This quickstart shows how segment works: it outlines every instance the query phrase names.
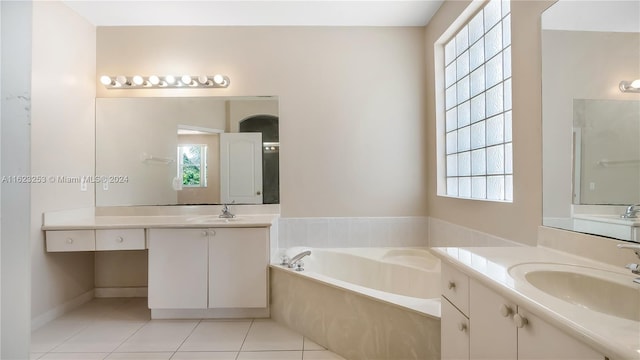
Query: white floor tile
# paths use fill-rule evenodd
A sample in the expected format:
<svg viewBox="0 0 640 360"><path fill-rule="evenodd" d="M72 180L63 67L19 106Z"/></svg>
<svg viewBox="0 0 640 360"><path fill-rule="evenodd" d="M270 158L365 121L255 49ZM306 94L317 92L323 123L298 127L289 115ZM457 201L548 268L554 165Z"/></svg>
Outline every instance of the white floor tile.
<svg viewBox="0 0 640 360"><path fill-rule="evenodd" d="M36 353L44 353L48 352L65 341L69 339L91 324L93 320L69 320L65 318L61 318L52 321L31 333L31 338L30 351Z"/></svg>
<svg viewBox="0 0 640 360"><path fill-rule="evenodd" d="M106 353L49 353L40 358L40 360L103 360L110 354Z"/></svg>
<svg viewBox="0 0 640 360"><path fill-rule="evenodd" d="M236 360L238 353L236 352L176 352L170 360Z"/></svg>
<svg viewBox="0 0 640 360"><path fill-rule="evenodd" d="M175 351L189 335L198 323L198 321L182 320L160 320L149 322L142 328L118 348L115 352L156 352Z"/></svg>
<svg viewBox="0 0 640 360"><path fill-rule="evenodd" d="M30 360L36 360L42 357L45 353L32 353L34 352L30 353Z"/></svg>
<svg viewBox="0 0 640 360"><path fill-rule="evenodd" d="M344 358L330 351L325 350L322 350L318 351L304 351L303 358L303 360L345 360Z"/></svg>
<svg viewBox="0 0 640 360"><path fill-rule="evenodd" d="M142 322L119 322L107 321L105 322L99 321L84 329L71 338L51 351L54 352L112 352L117 348L126 340L142 327L146 324Z"/></svg>
<svg viewBox="0 0 640 360"><path fill-rule="evenodd" d="M302 360L302 351L252 351L248 352L241 352L236 360L260 360L264 359L279 360Z"/></svg>
<svg viewBox="0 0 640 360"><path fill-rule="evenodd" d="M325 350L327 349L320 345L305 337L304 339L304 343L303 350L307 351L308 350Z"/></svg>
<svg viewBox="0 0 640 360"><path fill-rule="evenodd" d="M182 345L178 351L234 351L239 352L251 325L251 321L202 321Z"/></svg>
<svg viewBox="0 0 640 360"><path fill-rule="evenodd" d="M105 360L169 360L173 354L173 352L139 352L137 353L113 353L108 356Z"/></svg>
<svg viewBox="0 0 640 360"><path fill-rule="evenodd" d="M242 351L286 350L303 350L303 337L291 330L279 324L272 320L254 320L246 339L242 347Z"/></svg>

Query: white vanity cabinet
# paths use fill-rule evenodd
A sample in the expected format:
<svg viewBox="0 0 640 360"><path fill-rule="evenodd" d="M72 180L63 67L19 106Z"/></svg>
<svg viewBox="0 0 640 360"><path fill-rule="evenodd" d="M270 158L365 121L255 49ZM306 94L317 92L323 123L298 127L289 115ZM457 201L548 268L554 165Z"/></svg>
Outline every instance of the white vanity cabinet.
<svg viewBox="0 0 640 360"><path fill-rule="evenodd" d="M459 360L463 359L510 360L514 359L523 360L572 360L605 359L605 357L589 347L530 313L472 278L468 277L453 267L443 264L442 271L442 313L441 322L442 334L441 347L442 359ZM466 299L460 296L460 284L468 284L468 288L461 290L469 295ZM462 312L466 305L468 300L468 312ZM457 279L451 287L450 279Z"/></svg>
<svg viewBox="0 0 640 360"><path fill-rule="evenodd" d="M208 276L208 246L209 238L207 229L148 229L148 246L149 250L148 267L148 306L152 309L202 309L207 307L208 300L207 296Z"/></svg>
<svg viewBox="0 0 640 360"><path fill-rule="evenodd" d="M268 291L267 287L269 255L269 230L265 228L218 228L210 231L209 246L209 293L208 304L209 308L265 308L268 304Z"/></svg>
<svg viewBox="0 0 640 360"><path fill-rule="evenodd" d="M148 293L149 309L221 309L268 308L269 227L256 228L165 229L149 229L148 238L149 258Z"/></svg>

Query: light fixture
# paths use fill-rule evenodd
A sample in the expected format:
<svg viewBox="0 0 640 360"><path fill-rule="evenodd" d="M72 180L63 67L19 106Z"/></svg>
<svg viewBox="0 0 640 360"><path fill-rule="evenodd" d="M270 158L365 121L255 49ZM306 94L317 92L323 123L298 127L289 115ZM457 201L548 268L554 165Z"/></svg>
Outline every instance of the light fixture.
<svg viewBox="0 0 640 360"><path fill-rule="evenodd" d="M620 82L619 87L620 91L625 92L629 92L640 93L640 79L637 79L631 82L626 81L622 81Z"/></svg>
<svg viewBox="0 0 640 360"><path fill-rule="evenodd" d="M155 75L145 76L135 75L130 77L122 75L115 76L101 75L99 81L108 89L120 89L165 88L184 88L188 86L190 88L227 88L230 83L230 79L226 76L218 74L213 76L203 75L194 77L188 75L176 76L172 75L160 76Z"/></svg>

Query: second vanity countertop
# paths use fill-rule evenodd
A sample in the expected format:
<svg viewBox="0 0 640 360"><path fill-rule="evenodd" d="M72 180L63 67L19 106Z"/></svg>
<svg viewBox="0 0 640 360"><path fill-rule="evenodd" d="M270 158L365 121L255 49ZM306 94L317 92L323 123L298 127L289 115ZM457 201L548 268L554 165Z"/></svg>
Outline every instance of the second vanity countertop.
<svg viewBox="0 0 640 360"><path fill-rule="evenodd" d="M640 359L640 322L611 315L578 306L550 295L538 289L518 276L514 270L518 266L524 266L531 269L548 270L568 265L586 268L585 276L591 268L604 274L610 273L613 278L621 279L625 284L640 291L640 285L633 283L633 275L621 265L617 267L543 247L472 247L464 248L444 247L431 249L443 261L452 265L461 271L558 328L566 331L611 359ZM611 299L611 306L626 299ZM601 297L612 296L604 290ZM638 301L635 299L628 299L625 301Z"/></svg>

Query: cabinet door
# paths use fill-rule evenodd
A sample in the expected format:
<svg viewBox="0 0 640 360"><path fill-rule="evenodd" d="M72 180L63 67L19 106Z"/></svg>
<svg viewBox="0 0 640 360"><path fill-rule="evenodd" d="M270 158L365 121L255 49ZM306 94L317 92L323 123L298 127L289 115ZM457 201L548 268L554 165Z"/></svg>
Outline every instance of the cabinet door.
<svg viewBox="0 0 640 360"><path fill-rule="evenodd" d="M268 292L267 288L269 252L269 237L268 228L216 228L211 231L209 250L209 308L267 308Z"/></svg>
<svg viewBox="0 0 640 360"><path fill-rule="evenodd" d="M462 360L469 359L469 320L444 297L441 297L441 358L444 360Z"/></svg>
<svg viewBox="0 0 640 360"><path fill-rule="evenodd" d="M203 309L207 307L207 265L208 231L199 229L149 229L149 244L148 302L151 309Z"/></svg>
<svg viewBox="0 0 640 360"><path fill-rule="evenodd" d="M513 321L514 314L517 310L517 306L471 278L470 283L470 317L472 324L470 335L470 358L480 360L513 360L517 358L517 329Z"/></svg>
<svg viewBox="0 0 640 360"><path fill-rule="evenodd" d="M518 329L518 360L583 360L594 359L603 360L606 358L586 345L545 322L539 318L523 309L519 308L518 313L521 318L526 319L526 323L522 327Z"/></svg>

